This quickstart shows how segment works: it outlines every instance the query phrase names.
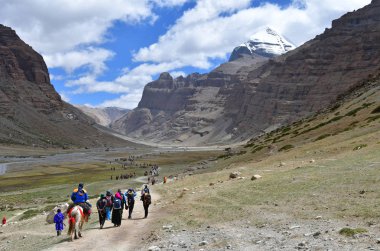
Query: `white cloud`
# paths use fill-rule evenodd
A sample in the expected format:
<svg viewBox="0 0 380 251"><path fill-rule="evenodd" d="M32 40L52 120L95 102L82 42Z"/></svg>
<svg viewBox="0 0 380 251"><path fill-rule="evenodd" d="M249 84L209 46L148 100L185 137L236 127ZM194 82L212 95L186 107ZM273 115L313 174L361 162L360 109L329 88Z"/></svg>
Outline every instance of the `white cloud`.
<svg viewBox="0 0 380 251"><path fill-rule="evenodd" d="M142 89L135 89L134 91L124 95L122 95L118 98L113 100L109 100L102 103L97 106L104 107L117 107L131 109L135 108L138 103L141 99L142 93Z"/></svg>
<svg viewBox="0 0 380 251"><path fill-rule="evenodd" d="M60 95L62 100L66 102L70 102L70 100L69 96L66 96L68 95L64 92L62 92L58 94Z"/></svg>
<svg viewBox="0 0 380 251"><path fill-rule="evenodd" d="M31 1L19 0L0 0L0 15L2 23L16 29L19 35L41 53L46 54L70 51L80 45L95 43L99 44L106 39L107 31L112 25L115 20L120 20L127 23L139 22L146 19L153 15L150 4L147 0L113 0L112 2L95 0L56 0L52 1L48 0L35 0Z"/></svg>
<svg viewBox="0 0 380 251"><path fill-rule="evenodd" d="M186 77L187 75L185 72L181 71L173 71L169 72L172 77L175 78L180 77L178 76Z"/></svg>
<svg viewBox="0 0 380 251"><path fill-rule="evenodd" d="M178 6L182 5L187 2L191 1L193 0L153 0L150 2L152 2L160 7L171 7Z"/></svg>
<svg viewBox="0 0 380 251"><path fill-rule="evenodd" d="M76 87L76 90L73 91L73 94L92 93L100 92L115 93L125 93L130 91L130 87L127 86L117 81L98 81L94 75L87 75L75 80L71 80L66 83L66 87Z"/></svg>
<svg viewBox="0 0 380 251"><path fill-rule="evenodd" d="M114 52L101 48L88 47L88 48L76 51L71 51L64 53L57 53L45 55L44 58L48 66L53 68L60 67L64 69L68 73L72 73L74 70L84 66L88 66L91 72L97 75L103 72L107 68L105 62L110 59L114 56Z"/></svg>

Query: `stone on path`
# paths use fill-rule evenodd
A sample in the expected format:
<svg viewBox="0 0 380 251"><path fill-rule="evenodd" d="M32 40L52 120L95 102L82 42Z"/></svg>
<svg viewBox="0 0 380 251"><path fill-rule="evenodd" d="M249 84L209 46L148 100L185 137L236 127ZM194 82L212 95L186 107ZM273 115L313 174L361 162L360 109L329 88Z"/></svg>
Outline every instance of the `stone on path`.
<svg viewBox="0 0 380 251"><path fill-rule="evenodd" d="M207 241L203 241L199 243L199 246L204 246L208 244L208 242Z"/></svg>
<svg viewBox="0 0 380 251"><path fill-rule="evenodd" d="M251 179L252 180L254 180L262 178L262 176L257 174L256 174L252 176Z"/></svg>
<svg viewBox="0 0 380 251"><path fill-rule="evenodd" d="M152 246L148 248L148 251L160 251L161 249L157 246Z"/></svg>
<svg viewBox="0 0 380 251"><path fill-rule="evenodd" d="M230 173L229 177L232 179L234 179L240 176L241 174L241 173L237 171L235 172Z"/></svg>

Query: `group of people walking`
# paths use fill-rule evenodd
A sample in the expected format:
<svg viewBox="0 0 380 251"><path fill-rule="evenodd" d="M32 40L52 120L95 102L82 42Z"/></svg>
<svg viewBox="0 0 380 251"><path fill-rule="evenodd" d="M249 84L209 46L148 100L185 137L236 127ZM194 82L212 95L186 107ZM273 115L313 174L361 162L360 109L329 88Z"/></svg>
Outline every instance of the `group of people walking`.
<svg viewBox="0 0 380 251"><path fill-rule="evenodd" d="M128 219L131 219L135 204L137 193L133 188L129 188L124 194L120 188L114 195L108 190L105 195L101 194L96 204L98 212L100 228L102 229L106 220L111 220L115 227L121 226L123 210L128 210ZM72 192L71 198L72 202L67 209L68 216L70 215L72 208L79 205L83 211L83 215L87 221L88 217L91 213L91 209L92 205L88 202L88 198L87 191L83 187L83 183L80 183L76 189ZM148 185L145 185L141 192L141 201L143 202L144 210L144 218L147 218L149 205L151 204L151 197ZM58 209L54 219L56 226L57 235L60 235L64 227L63 219L65 218L60 209Z"/></svg>
<svg viewBox="0 0 380 251"><path fill-rule="evenodd" d="M100 228L103 228L104 224L106 220L111 220L115 227L120 227L123 213L123 209L128 210L128 219L131 219L134 207L137 194L133 188L129 188L124 194L120 189L113 195L111 191L107 191L105 195L101 194L96 204L98 212ZM149 189L146 184L141 193L141 199L143 202L145 214L144 218L148 217L148 208L151 203L151 200L147 206L147 208L143 197L146 195L150 195Z"/></svg>

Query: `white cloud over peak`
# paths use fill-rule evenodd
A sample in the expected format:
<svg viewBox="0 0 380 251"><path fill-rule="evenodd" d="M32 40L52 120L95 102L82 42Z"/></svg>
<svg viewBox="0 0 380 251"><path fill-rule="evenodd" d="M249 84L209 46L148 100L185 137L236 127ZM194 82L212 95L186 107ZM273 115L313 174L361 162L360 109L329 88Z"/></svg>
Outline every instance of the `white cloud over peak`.
<svg viewBox="0 0 380 251"><path fill-rule="evenodd" d="M308 0L298 1L285 8L269 3L256 7L248 7L250 0L229 1L207 0L199 0L194 8L186 12L164 35L160 36L157 42L141 49L134 54L135 61L161 63L166 62L177 61L184 65L188 65L201 68L208 68L210 59L223 58L236 46L245 41L262 26L270 26L299 45L312 38L323 31L325 27L329 27L332 20L339 17L346 12L359 8L370 2L370 0L342 0L333 2L326 0ZM301 3L304 8L298 8Z"/></svg>
<svg viewBox="0 0 380 251"><path fill-rule="evenodd" d="M277 5L268 3L255 7L249 7L251 0L232 0L228 1L210 0L198 0L195 7L185 12L166 33L159 37L157 42L139 50L134 55L134 61L143 63L120 78L138 78L141 83L135 87L140 88L148 82L143 82L143 75L148 81L153 77L147 77L163 71L177 72L181 72L181 67L188 66L205 69L212 67L211 59L224 59L234 47L244 42L261 27L269 26L299 45L311 39L316 35L322 33L324 29L330 26L332 20L338 18L343 14L369 4L371 0L341 0L337 1L321 0L294 0L289 6L284 8Z"/></svg>

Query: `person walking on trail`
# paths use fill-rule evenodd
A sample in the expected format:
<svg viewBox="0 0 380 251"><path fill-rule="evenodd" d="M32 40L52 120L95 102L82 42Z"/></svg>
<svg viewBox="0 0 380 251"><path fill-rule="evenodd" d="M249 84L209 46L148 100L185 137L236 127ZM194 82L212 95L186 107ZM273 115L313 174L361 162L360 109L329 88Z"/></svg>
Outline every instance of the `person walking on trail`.
<svg viewBox="0 0 380 251"><path fill-rule="evenodd" d="M63 232L64 226L64 222L63 224L64 219L64 215L61 213L61 209L58 209L57 212L57 214L55 214L54 219L55 227L57 232L57 236L61 235L62 230Z"/></svg>
<svg viewBox="0 0 380 251"><path fill-rule="evenodd" d="M121 190L122 189L118 189L118 191L115 195L115 196L117 195L119 196L116 196L121 198L122 206L121 214L121 218L122 220L123 209L127 207L127 205L126 198L124 194Z"/></svg>
<svg viewBox="0 0 380 251"><path fill-rule="evenodd" d="M126 195L128 205L127 205L129 212L128 219L131 219L132 217L132 215L134 207L135 202L135 198L137 194L133 188L129 188L125 195Z"/></svg>
<svg viewBox="0 0 380 251"><path fill-rule="evenodd" d="M144 213L144 218L147 218L148 214L148 210L151 203L151 195L148 193L144 193L142 197L143 197L143 201Z"/></svg>
<svg viewBox="0 0 380 251"><path fill-rule="evenodd" d="M113 196L111 192L107 190L105 198L107 202L105 209L106 213L106 220L111 220L111 213L113 202Z"/></svg>
<svg viewBox="0 0 380 251"><path fill-rule="evenodd" d="M123 206L122 202L122 198L120 194L118 193L117 192L113 198L112 203L113 210L112 211L112 223L113 223L115 227L119 227L121 225L122 215Z"/></svg>
<svg viewBox="0 0 380 251"><path fill-rule="evenodd" d="M106 218L106 211L107 201L104 195L105 194L101 194L99 199L96 204L98 212L99 218L100 229L102 229L104 225Z"/></svg>

